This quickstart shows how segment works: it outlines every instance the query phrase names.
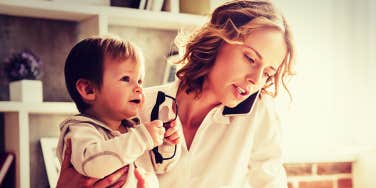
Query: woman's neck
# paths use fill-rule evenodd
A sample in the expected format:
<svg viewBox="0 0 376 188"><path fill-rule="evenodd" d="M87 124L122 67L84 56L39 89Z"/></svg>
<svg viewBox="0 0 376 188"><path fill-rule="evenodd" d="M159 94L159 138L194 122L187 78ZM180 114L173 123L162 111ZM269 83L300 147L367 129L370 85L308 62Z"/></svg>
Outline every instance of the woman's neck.
<svg viewBox="0 0 376 188"><path fill-rule="evenodd" d="M179 117L183 125L187 127L191 127L194 128L199 126L202 122L204 118L208 113L211 109L220 104L213 93L209 92L211 91L203 88L202 92L199 97L195 97L195 93L192 92L188 94L185 91L185 89L179 89L177 93L177 102L179 109Z"/></svg>

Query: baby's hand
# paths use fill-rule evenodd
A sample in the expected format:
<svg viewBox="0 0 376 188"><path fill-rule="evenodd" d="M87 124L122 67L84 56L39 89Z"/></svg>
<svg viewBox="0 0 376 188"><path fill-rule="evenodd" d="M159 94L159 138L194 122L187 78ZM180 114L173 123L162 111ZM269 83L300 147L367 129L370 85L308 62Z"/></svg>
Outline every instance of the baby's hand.
<svg viewBox="0 0 376 188"><path fill-rule="evenodd" d="M144 123L145 126L152 138L153 139L154 147L161 145L163 142L163 141L165 130L164 130L162 121L158 120L155 120L150 122Z"/></svg>
<svg viewBox="0 0 376 188"><path fill-rule="evenodd" d="M164 134L164 137L166 141L170 144L174 145L179 143L180 141L180 135L179 135L177 130L176 123L177 122L174 121L170 122L170 123L169 127Z"/></svg>

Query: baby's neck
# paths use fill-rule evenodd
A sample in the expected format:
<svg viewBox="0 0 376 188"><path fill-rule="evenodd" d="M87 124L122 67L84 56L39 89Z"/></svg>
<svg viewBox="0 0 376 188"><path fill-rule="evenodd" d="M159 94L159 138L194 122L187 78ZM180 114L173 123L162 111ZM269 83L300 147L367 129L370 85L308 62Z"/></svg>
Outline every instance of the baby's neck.
<svg viewBox="0 0 376 188"><path fill-rule="evenodd" d="M111 129L111 130L116 131L124 132L124 131L121 125L121 121L113 120L109 118L105 118L105 117L100 115L89 109L89 110L86 111L85 114L101 122Z"/></svg>

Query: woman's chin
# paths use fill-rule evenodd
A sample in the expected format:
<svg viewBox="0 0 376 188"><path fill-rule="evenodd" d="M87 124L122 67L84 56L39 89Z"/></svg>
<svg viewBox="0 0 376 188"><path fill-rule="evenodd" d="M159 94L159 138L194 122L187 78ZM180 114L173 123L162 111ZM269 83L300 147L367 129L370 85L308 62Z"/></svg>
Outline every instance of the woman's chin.
<svg viewBox="0 0 376 188"><path fill-rule="evenodd" d="M230 101L226 103L225 106L231 108L233 108L240 104L241 101Z"/></svg>

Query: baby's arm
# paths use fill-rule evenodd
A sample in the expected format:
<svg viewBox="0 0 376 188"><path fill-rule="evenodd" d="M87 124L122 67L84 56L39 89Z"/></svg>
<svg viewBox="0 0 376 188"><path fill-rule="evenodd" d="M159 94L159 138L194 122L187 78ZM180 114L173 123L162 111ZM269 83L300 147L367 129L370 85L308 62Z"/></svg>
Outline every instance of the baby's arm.
<svg viewBox="0 0 376 188"><path fill-rule="evenodd" d="M147 150L151 149L154 145L152 139L144 126L140 126L125 134L123 134L111 139L105 140L98 130L93 126L89 124L77 124L69 127L69 131L65 138L66 139L71 138L72 142L72 163L77 171L86 176L97 178L102 178L120 168L133 162Z"/></svg>
<svg viewBox="0 0 376 188"><path fill-rule="evenodd" d="M152 156L152 160L156 174L160 174L168 172L171 168L173 168L180 158L181 154L180 134L176 125L175 121L171 122L170 126L166 131L164 136L166 136L162 145L158 146L158 152L164 157L162 158L167 158L172 157L171 159L163 160L162 163L157 163L156 160L154 153L150 150L150 155ZM176 152L175 150L176 147ZM175 156L174 154L175 151Z"/></svg>

